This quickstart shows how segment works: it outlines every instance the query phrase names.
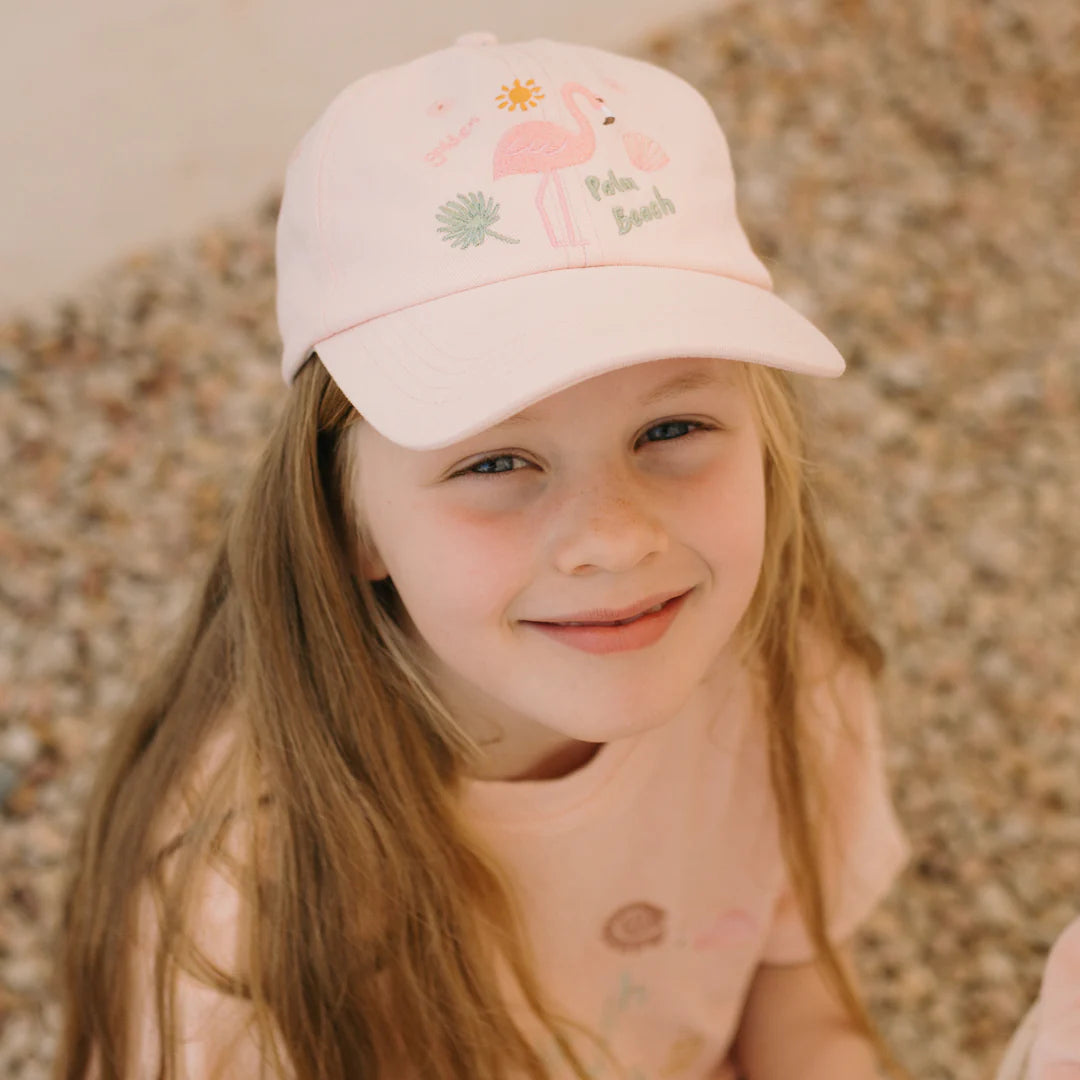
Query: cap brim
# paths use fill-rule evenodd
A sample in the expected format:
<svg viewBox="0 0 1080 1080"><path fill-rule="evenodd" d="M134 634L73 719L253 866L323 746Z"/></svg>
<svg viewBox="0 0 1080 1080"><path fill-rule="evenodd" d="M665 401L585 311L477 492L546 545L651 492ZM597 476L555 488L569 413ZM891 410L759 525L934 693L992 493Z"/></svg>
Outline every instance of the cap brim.
<svg viewBox="0 0 1080 1080"><path fill-rule="evenodd" d="M402 309L335 334L312 347L346 396L377 430L392 441L417 450L446 446L498 423L548 395L592 377L630 364L673 357L728 358L816 376L840 376L845 360L825 335L794 309L767 289L710 273L667 267L607 265L545 272L496 282Z"/></svg>

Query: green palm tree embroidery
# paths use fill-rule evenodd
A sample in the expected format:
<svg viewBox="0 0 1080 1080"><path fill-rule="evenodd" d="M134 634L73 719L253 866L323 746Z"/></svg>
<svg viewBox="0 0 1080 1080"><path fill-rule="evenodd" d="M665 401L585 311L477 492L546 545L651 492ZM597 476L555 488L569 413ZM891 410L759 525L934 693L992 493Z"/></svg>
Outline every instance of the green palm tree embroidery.
<svg viewBox="0 0 1080 1080"><path fill-rule="evenodd" d="M514 244L519 243L518 239L508 237L492 230L491 226L499 220L499 205L491 198L486 199L481 192L471 192L468 196L458 193L457 200L448 202L439 207L436 220L444 223L436 230L443 234L442 239L451 242L452 247L463 249L482 244L487 235L501 241Z"/></svg>

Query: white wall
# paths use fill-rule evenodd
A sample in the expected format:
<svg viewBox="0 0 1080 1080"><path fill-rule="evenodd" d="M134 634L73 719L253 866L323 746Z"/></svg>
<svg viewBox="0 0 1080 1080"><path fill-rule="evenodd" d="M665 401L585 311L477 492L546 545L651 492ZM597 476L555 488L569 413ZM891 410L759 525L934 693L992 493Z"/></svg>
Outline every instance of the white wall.
<svg viewBox="0 0 1080 1080"><path fill-rule="evenodd" d="M572 39L615 49L632 45L648 30L710 6L707 0L548 0L544 3L481 0L127 0L0 0L0 316L70 291L96 267L146 245L176 237L244 209L279 182L291 147L337 90L362 73L448 44L463 31L487 29L506 41L537 36Z"/></svg>

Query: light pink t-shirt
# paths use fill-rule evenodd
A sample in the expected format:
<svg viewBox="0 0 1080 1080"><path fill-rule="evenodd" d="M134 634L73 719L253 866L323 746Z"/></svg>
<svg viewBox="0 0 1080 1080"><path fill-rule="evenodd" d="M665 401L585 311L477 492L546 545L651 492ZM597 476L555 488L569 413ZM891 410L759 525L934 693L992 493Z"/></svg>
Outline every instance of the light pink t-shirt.
<svg viewBox="0 0 1080 1080"><path fill-rule="evenodd" d="M732 1077L729 1055L751 979L759 965L802 963L814 954L787 884L768 774L764 725L745 674L737 669L720 672L696 708L658 730L606 744L585 766L563 778L543 781L469 782L463 794L467 814L518 883L542 984L559 1010L605 1039L625 1068L627 1080L709 1080ZM849 671L837 681L848 723L840 722L834 699L822 686L813 697L835 827L825 828L830 937L838 942L848 937L890 886L908 854L890 803L881 761L876 703L866 678ZM180 976L179 1012L184 1080L202 1080L217 1073L231 1077L260 1075L255 1050L244 1034L245 1006ZM228 884L211 874L205 898L201 943L212 955L225 956L238 902ZM617 1075L593 1044L574 1039L596 1080ZM522 1016L557 1080L571 1075ZM141 1045L147 1067L153 1059L154 1029L148 1021Z"/></svg>
<svg viewBox="0 0 1080 1080"><path fill-rule="evenodd" d="M519 882L541 979L562 1011L606 1039L628 1072L628 1080L700 1080L731 1075L728 1056L749 985L758 965L809 962L814 954L787 883L768 773L764 725L753 705L748 678L729 676L706 696L709 705L653 732L607 744L584 768L559 780L473 783L465 795L470 816ZM839 682L850 724L842 728L831 696L823 689L815 695L835 824L828 862L828 896L834 898L829 930L834 941L846 939L892 883L908 853L890 803L882 767L875 700L866 679L849 671ZM576 1041L597 1080L617 1075L600 1053Z"/></svg>

